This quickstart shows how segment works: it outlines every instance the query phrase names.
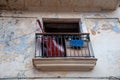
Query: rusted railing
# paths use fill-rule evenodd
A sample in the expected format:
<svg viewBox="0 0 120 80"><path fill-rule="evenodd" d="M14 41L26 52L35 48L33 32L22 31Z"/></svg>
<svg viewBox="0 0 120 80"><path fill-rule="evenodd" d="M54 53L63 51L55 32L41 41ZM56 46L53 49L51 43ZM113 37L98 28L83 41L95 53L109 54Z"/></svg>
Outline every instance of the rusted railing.
<svg viewBox="0 0 120 80"><path fill-rule="evenodd" d="M36 44L35 53L35 57L40 57L44 58L45 56L45 58L48 57L94 57L94 55L91 44L89 36L89 33L36 33Z"/></svg>

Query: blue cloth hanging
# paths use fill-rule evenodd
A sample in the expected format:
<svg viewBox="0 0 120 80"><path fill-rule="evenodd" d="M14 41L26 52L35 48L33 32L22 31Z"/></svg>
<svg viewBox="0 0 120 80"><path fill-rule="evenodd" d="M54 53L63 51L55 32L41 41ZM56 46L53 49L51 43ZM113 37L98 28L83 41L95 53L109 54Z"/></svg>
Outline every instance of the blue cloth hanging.
<svg viewBox="0 0 120 80"><path fill-rule="evenodd" d="M73 47L83 47L84 45L84 41L82 40L70 40L70 46Z"/></svg>

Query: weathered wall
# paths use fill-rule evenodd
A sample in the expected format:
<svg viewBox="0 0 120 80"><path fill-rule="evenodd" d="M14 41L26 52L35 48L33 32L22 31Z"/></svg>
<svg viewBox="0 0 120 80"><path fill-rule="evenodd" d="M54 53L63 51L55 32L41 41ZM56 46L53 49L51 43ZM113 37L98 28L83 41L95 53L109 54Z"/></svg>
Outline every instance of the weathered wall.
<svg viewBox="0 0 120 80"><path fill-rule="evenodd" d="M119 8L116 12L102 13L56 13L32 12L11 12L5 11L1 12L0 23L0 77L59 77L57 76L66 77L105 77L114 76L119 77L120 75L120 53L119 55L120 49L120 45L118 44L120 40L120 24L118 19L86 19L86 17L95 18L120 18L119 15L119 10L120 12ZM90 32L91 38L92 43L95 55L98 59L97 63L95 67L92 71L84 72L45 72L39 71L34 68L32 64L32 58L34 58L35 49L35 37L34 35L37 28L37 30L39 29L37 25L36 24L36 18L33 17L37 17L38 19L42 19L43 17L50 18L82 18L82 22L86 25L89 32ZM15 17L20 17L18 18L13 18Z"/></svg>
<svg viewBox="0 0 120 80"><path fill-rule="evenodd" d="M24 73L27 71L32 70L32 64L31 59L33 58L34 52L34 48L35 40L34 38L35 34L34 36L35 30L35 19L30 19L32 18L27 19L23 18L0 18L0 69L1 67L0 71L0 75L1 75L0 77L15 76L22 76L20 75L24 76Z"/></svg>
<svg viewBox="0 0 120 80"><path fill-rule="evenodd" d="M0 0L0 9L15 10L27 10L42 11L71 11L75 12L82 11L93 11L108 10L115 10L117 7L119 3L118 1L120 0Z"/></svg>

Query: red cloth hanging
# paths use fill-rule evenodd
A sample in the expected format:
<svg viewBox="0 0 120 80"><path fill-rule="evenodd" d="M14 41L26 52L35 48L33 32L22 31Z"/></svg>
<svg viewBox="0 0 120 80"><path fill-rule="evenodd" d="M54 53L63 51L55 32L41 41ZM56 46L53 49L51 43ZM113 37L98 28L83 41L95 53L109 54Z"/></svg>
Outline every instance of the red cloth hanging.
<svg viewBox="0 0 120 80"><path fill-rule="evenodd" d="M65 56L65 49L62 45L58 44L54 37L49 38L45 36L42 37L42 42L41 43L43 44L42 48L43 46L42 50L43 48L42 55L42 56L51 57L60 57ZM45 32L39 20L37 20L38 23L43 33L45 33Z"/></svg>
<svg viewBox="0 0 120 80"><path fill-rule="evenodd" d="M43 45L46 46L46 50L44 50L44 54L46 54L46 57L60 57L64 56L65 51L64 48L64 47L57 43L58 42L54 39L56 38L46 38L48 37L42 39L42 41Z"/></svg>

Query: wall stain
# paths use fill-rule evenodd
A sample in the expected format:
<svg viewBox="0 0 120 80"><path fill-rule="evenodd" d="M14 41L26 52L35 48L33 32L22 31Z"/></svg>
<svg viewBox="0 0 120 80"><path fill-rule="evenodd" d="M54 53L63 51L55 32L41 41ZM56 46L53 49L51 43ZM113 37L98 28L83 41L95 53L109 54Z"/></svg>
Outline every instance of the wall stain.
<svg viewBox="0 0 120 80"><path fill-rule="evenodd" d="M3 76L9 75L7 76L11 75L13 78L13 76L20 77L26 77L27 70L31 71L31 67L33 66L31 62L33 56L34 50L33 52L34 48L34 44L31 45L31 43L34 43L35 26L35 22L32 21L35 19L29 19L23 18L25 19L18 18L20 19L16 18L0 18L0 48L1 46L0 51L0 68L1 68L0 70L1 72L5 70L6 68L8 69L12 67L13 67L14 72L13 70L13 72L10 71L12 70L7 70L4 74L4 71L0 76L5 77ZM10 65L10 67L9 67L5 65ZM14 74L9 74L12 73L13 73ZM29 76L28 74L27 76Z"/></svg>
<svg viewBox="0 0 120 80"><path fill-rule="evenodd" d="M26 40L23 36L20 40L20 41L19 45L13 46L12 45L8 47L5 48L5 51L9 51L8 52L12 50L13 50L18 53L24 53L22 52L27 51L28 47L29 47L27 43L26 42L25 44ZM14 43L13 42L13 44L14 44Z"/></svg>
<svg viewBox="0 0 120 80"><path fill-rule="evenodd" d="M99 26L97 25L96 25L91 29L95 31L99 30Z"/></svg>
<svg viewBox="0 0 120 80"><path fill-rule="evenodd" d="M92 35L96 35L96 31L95 31L91 29L91 31Z"/></svg>
<svg viewBox="0 0 120 80"><path fill-rule="evenodd" d="M101 31L107 31L108 30L113 31L117 33L120 33L120 28L119 21L115 19L99 19L97 20L98 19L92 20L91 21L90 23L89 21L89 25L92 25L90 26L94 25L96 25L92 27L91 26L90 31L92 35L96 35L101 33Z"/></svg>
<svg viewBox="0 0 120 80"><path fill-rule="evenodd" d="M112 27L112 25L108 24L104 24L101 26L101 30L110 30Z"/></svg>
<svg viewBox="0 0 120 80"><path fill-rule="evenodd" d="M95 21L95 25L91 30L92 35L96 35L97 32L95 32L99 30L98 21Z"/></svg>
<svg viewBox="0 0 120 80"><path fill-rule="evenodd" d="M27 77L25 74L26 70L21 70L17 73L17 77L19 78L23 77ZM17 79L20 80L21 80L21 79Z"/></svg>
<svg viewBox="0 0 120 80"><path fill-rule="evenodd" d="M114 31L118 33L120 33L120 28L116 26L114 26L113 28L113 32Z"/></svg>

